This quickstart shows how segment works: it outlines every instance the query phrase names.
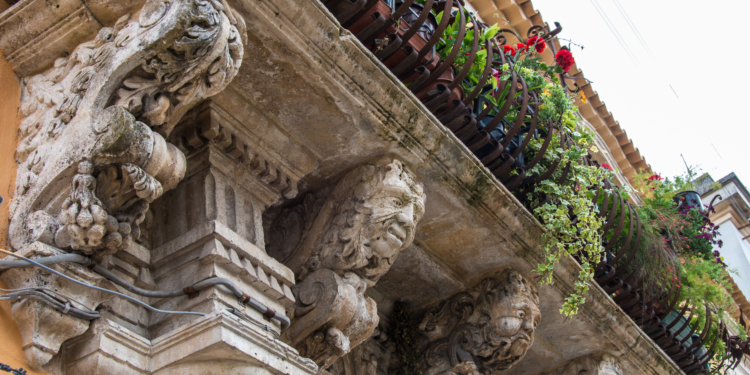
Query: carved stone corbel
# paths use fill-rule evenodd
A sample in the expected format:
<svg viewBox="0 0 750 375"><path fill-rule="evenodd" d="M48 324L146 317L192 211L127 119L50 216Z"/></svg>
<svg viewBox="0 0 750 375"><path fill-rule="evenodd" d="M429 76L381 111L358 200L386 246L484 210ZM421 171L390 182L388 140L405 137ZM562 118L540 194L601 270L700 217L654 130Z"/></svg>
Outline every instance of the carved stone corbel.
<svg viewBox="0 0 750 375"><path fill-rule="evenodd" d="M513 269L509 268L481 281L478 285L469 291L460 293L436 305L425 313L419 328L422 333L420 341L423 349L420 364L424 375L490 375L497 371L506 370L521 360L533 343L535 330L541 319L538 291L533 281L523 276Z"/></svg>
<svg viewBox="0 0 750 375"><path fill-rule="evenodd" d="M74 177L80 161L92 161L97 170L106 170L107 150L98 143L107 139L107 134L123 143L110 142L109 146L126 149L129 135L152 137L155 149L161 146L169 147L172 161L185 158L180 151L165 143L162 137L150 136L151 128L163 136L167 136L183 114L198 102L223 90L235 76L242 61L245 32L244 21L222 0L147 0L136 16L128 15L121 17L114 26L102 28L94 40L81 44L67 57L62 57L46 72L24 79L20 130L21 138L17 155L19 166L9 234L13 247L20 248L25 244L22 234L25 217L41 208L55 216L69 190L63 186L50 186ZM139 199L152 199L159 195L158 180L165 192L181 178L167 182L153 173L161 167L155 164L150 149L132 149L112 164L119 168L125 167L124 176L117 178L133 180ZM138 121L113 121L111 108L123 108ZM101 228L92 223L93 232L79 247L86 252L91 251L90 238L97 244ZM88 173L78 173L78 182L86 182Z"/></svg>
<svg viewBox="0 0 750 375"><path fill-rule="evenodd" d="M23 85L17 179L17 188L11 208L9 238L12 249L24 249L39 241L86 254L98 259L123 249L142 236L140 226L152 201L177 185L184 176L186 165L184 153L164 140L182 115L197 103L223 90L235 76L242 61L245 32L244 21L228 5L227 0L146 0L141 9L120 18L113 27L102 28L94 39L76 47L69 56L57 58L53 67L43 73L24 78ZM14 301L13 309L23 337L45 336L65 340L80 334L80 327L66 328L63 336L55 334L66 325L49 318L59 313L44 305L30 304L23 300ZM45 349L27 351L27 361L37 369L48 363L59 347L56 341L52 344L39 343L34 346ZM92 293L87 290L72 290L68 295L83 300ZM44 285L46 274L42 272L36 282ZM61 321L75 320L64 315ZM89 322L81 322L84 331ZM137 271L134 265L124 265Z"/></svg>
<svg viewBox="0 0 750 375"><path fill-rule="evenodd" d="M379 323L375 301L364 295L366 289L374 285L380 277L386 273L400 252L413 241L416 224L423 214L425 198L422 186L415 180L415 176L399 160L383 159L374 163L361 166L345 175L325 197L307 196L302 205L282 212L270 232L268 252L294 270L300 282L294 288L296 303L294 307L295 319L283 337L322 368L326 368L371 335Z"/></svg>

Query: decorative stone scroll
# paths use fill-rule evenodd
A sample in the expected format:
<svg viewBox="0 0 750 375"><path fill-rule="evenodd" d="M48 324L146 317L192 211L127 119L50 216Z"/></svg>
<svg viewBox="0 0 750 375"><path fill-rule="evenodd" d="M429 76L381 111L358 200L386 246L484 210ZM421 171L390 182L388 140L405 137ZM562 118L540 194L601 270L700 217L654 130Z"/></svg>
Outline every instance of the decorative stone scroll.
<svg viewBox="0 0 750 375"><path fill-rule="evenodd" d="M460 293L440 303L426 313L419 326L422 336L420 340L423 352L420 364L425 375L490 375L494 372L508 369L522 359L533 343L535 330L541 319L538 291L534 283L513 269L509 268L483 280L470 291Z"/></svg>
<svg viewBox="0 0 750 375"><path fill-rule="evenodd" d="M198 102L223 90L235 76L242 62L244 40L246 36L244 21L230 8L225 0L147 0L137 15L125 15L112 27L102 28L94 40L81 44L67 57L58 58L53 67L43 73L25 78L22 100L20 132L21 138L17 154L18 168L15 201L11 211L14 216L24 217L36 210L33 206L46 205L37 201L42 190L49 190L49 184L60 180L59 176L83 160L95 161L96 170L107 168L95 142L106 129L101 125L112 126L112 134L119 137L121 124L96 121L107 107L122 107L148 128L153 128L163 136L167 136L183 114ZM152 156L146 151L141 154L131 154L132 160L122 160L114 167L125 168L126 179L136 179L140 190L137 194L141 199L160 195L158 187L133 166L144 167L139 161ZM93 232L88 238L97 243L99 235ZM98 223L91 226L94 232L101 231ZM79 173L79 182L84 182L86 173ZM17 221L11 225L17 227L22 224ZM92 247L86 241L82 248Z"/></svg>
<svg viewBox="0 0 750 375"><path fill-rule="evenodd" d="M69 56L57 58L53 67L42 73L24 78L21 105L20 143L17 151L17 187L11 207L10 244L15 251L23 251L42 242L90 255L96 260L127 248L130 242L142 240L141 226L151 202L178 184L185 174L186 162L184 154L165 139L185 112L197 103L223 90L239 71L246 37L244 20L230 8L226 0L145 0L141 10L120 18L113 27L103 27L94 40L78 45ZM61 314L41 303L29 304L22 299L13 303L14 316L26 319L20 326L22 337L55 336L61 327L48 317ZM65 338L38 345L47 349L27 351L27 362L37 369L48 366L62 342L86 330L90 322L82 320L75 330L67 329ZM39 286L50 284L51 278L18 276ZM92 291L70 293L72 297L85 299ZM124 267L138 271L138 267L121 262ZM18 271L29 275L35 270Z"/></svg>
<svg viewBox="0 0 750 375"><path fill-rule="evenodd" d="M370 336L378 325L376 302L364 295L365 290L375 284L388 270L400 252L413 241L416 224L423 214L425 199L422 186L415 180L415 176L399 160L383 159L377 162L359 167L344 176L327 196L318 198L308 195L302 205L282 212L272 229L268 249L269 254L283 261L296 272L299 282L294 289L296 301L294 308L295 320L285 334L285 338L305 356L314 360L322 368L326 368Z"/></svg>

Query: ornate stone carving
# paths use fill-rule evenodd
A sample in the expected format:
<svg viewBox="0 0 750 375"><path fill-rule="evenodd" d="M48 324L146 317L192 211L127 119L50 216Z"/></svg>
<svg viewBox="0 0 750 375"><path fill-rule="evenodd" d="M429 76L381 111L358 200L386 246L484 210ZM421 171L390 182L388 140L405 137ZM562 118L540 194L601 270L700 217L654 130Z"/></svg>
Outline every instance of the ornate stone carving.
<svg viewBox="0 0 750 375"><path fill-rule="evenodd" d="M623 372L617 359L606 353L604 353L600 356L595 355L580 357L572 361L565 366L548 373L546 375L578 375L582 374L591 375L623 375Z"/></svg>
<svg viewBox="0 0 750 375"><path fill-rule="evenodd" d="M157 128L160 133L166 135L189 108L201 100L214 95L224 89L236 74L242 61L245 32L244 21L231 10L225 0L147 0L137 17L127 15L120 18L114 26L102 28L94 40L79 45L69 56L57 59L52 69L26 79L22 99L20 132L21 136L17 156L20 167L17 175L16 206L21 203L19 198L38 182L38 177L50 162L50 156L65 154L74 161L91 158L92 143L65 152L66 144L57 144L64 139L70 144L89 138L91 130L97 133L102 129L89 129L91 118L96 118L104 108L113 104L126 109L148 126ZM51 168L59 171L60 165ZM46 178L44 184L53 178Z"/></svg>
<svg viewBox="0 0 750 375"><path fill-rule="evenodd" d="M114 253L127 247L131 241L140 239L140 225L144 219L150 203L162 194L165 186L171 190L184 176L186 165L185 157L182 153L143 123L139 122L123 108L114 106L104 111L94 123L97 131L96 146L92 161L83 161L78 164L78 173L73 177L69 196L62 204L59 219L62 226L55 234L55 244L61 248L71 247L86 254L106 255ZM100 164L98 177L94 177L95 163Z"/></svg>
<svg viewBox="0 0 750 375"><path fill-rule="evenodd" d="M187 110L196 103L224 89L236 74L242 61L245 32L244 21L234 13L225 0L146 0L140 10L122 17L111 27L102 28L94 39L77 46L69 56L57 59L53 67L45 72L24 79L18 153L17 189L11 209L9 236L13 249L21 251L37 241L72 249L99 258L127 248L139 255L142 251L129 243L142 237L140 227L152 201L178 184L186 172L185 154L164 139ZM60 321L73 320L68 326L50 319L61 314L50 307L22 300L14 304L14 313L23 337L32 337L55 326L65 334L52 344L41 343L27 352L27 361L37 368L48 362L62 342L82 333L88 325L66 316ZM128 255L138 267L124 261L117 263L133 272L147 268L141 256ZM76 290L69 295L83 299L93 294L90 290ZM41 273L34 281L43 284L56 280ZM154 284L146 275L138 279L146 284Z"/></svg>
<svg viewBox="0 0 750 375"><path fill-rule="evenodd" d="M182 3L165 0L149 0L141 12L138 21L128 24L125 39L137 33L144 28L149 28L158 23L175 6L186 7L181 13L182 21L189 25L174 38L171 47L160 51L143 62L140 67L147 74L137 74L125 80L122 87L117 92L116 104L125 108L151 126L167 126L163 133L168 133L184 113L197 102L220 92L234 78L241 64L243 53L243 40L245 33L245 26L242 18L233 14L225 0L195 0Z"/></svg>
<svg viewBox="0 0 750 375"><path fill-rule="evenodd" d="M422 332L421 342L424 349L421 365L425 375L489 375L496 371L506 370L522 359L533 342L535 329L541 319L538 291L534 283L513 269L506 269L492 277L486 278L470 291L460 293L440 303L426 313L419 327Z"/></svg>
<svg viewBox="0 0 750 375"><path fill-rule="evenodd" d="M400 251L412 243L416 224L424 212L425 197L422 186L416 182L414 175L398 160L383 159L375 163L362 166L344 176L326 197L317 199L309 194L302 205L283 212L272 229L268 252L296 270L301 282L294 287L296 301L294 312L297 319L286 332L286 338L306 356L315 360L321 368L327 368L337 359L371 336L378 323L377 309L374 301L364 295L365 290L376 283L388 270Z"/></svg>

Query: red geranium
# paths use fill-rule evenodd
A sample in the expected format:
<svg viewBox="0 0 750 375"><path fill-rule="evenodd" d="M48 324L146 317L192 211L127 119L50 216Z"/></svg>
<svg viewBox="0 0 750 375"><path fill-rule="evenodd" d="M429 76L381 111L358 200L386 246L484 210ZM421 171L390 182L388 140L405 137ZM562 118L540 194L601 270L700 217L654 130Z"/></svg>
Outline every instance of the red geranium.
<svg viewBox="0 0 750 375"><path fill-rule="evenodd" d="M526 51L527 47L525 44L521 43L517 43L516 45L516 49L518 53L524 53L522 52Z"/></svg>
<svg viewBox="0 0 750 375"><path fill-rule="evenodd" d="M605 169L612 170L612 167L608 164L602 164L601 167Z"/></svg>
<svg viewBox="0 0 750 375"><path fill-rule="evenodd" d="M545 49L546 48L546 44L543 39L543 38L537 36L533 36L527 41L526 45L530 47L533 45L538 53L542 53Z"/></svg>
<svg viewBox="0 0 750 375"><path fill-rule="evenodd" d="M652 181L656 180L659 181L663 180L662 176L658 175L659 174L654 174L647 179L651 181Z"/></svg>
<svg viewBox="0 0 750 375"><path fill-rule="evenodd" d="M511 46L503 45L503 51L505 54L509 53L513 56L515 56L516 50L515 48Z"/></svg>
<svg viewBox="0 0 750 375"><path fill-rule="evenodd" d="M570 68L575 62L571 52L566 49L560 49L555 56L555 60L558 65L562 68L564 72L568 72Z"/></svg>

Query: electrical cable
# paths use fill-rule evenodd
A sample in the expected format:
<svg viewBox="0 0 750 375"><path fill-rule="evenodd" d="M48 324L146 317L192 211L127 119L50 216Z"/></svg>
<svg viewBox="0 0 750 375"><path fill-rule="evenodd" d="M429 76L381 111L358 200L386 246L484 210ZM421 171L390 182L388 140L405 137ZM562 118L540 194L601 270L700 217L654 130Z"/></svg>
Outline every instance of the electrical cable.
<svg viewBox="0 0 750 375"><path fill-rule="evenodd" d="M596 0L591 0L591 1L595 8L617 40L628 56L629 56L636 66L640 66L635 56L630 49L627 44L621 36L614 25L609 19L604 11L600 6Z"/></svg>
<svg viewBox="0 0 750 375"><path fill-rule="evenodd" d="M43 258L37 262L4 250L0 249L1 252L23 259L23 261L0 261L0 269L10 267L27 266L28 262L48 270L76 283L109 293L122 296L152 311L170 313L205 315L204 313L188 312L165 311L154 308L132 297L113 291L92 286L69 278L41 264L41 261L48 264L54 264L64 262L72 262L85 265L114 283L133 293L146 297L155 298L170 298L194 293L212 286L223 286L232 294L238 298L243 305L248 305L263 314L265 319L275 319L279 321L282 332L292 324L289 318L271 309L243 292L230 280L223 278L209 278L186 288L166 291L151 291L140 288L124 280L105 268L98 265L93 266L89 258L75 254L65 254Z"/></svg>
<svg viewBox="0 0 750 375"><path fill-rule="evenodd" d="M91 270L105 277L114 283L136 294L153 298L170 298L193 293L214 286L223 286L227 288L229 293L237 297L242 304L246 304L263 314L268 319L275 319L279 321L282 331L286 329L291 323L289 318L271 309L244 293L230 280L216 277L207 279L199 282L187 288L164 291L150 291L134 286L103 267L97 265Z"/></svg>
<svg viewBox="0 0 750 375"><path fill-rule="evenodd" d="M656 60L651 50L632 21L627 13L618 0L613 0L618 10L625 19L629 26L636 36L638 38L639 42L653 60Z"/></svg>
<svg viewBox="0 0 750 375"><path fill-rule="evenodd" d="M53 289L45 287L30 287L28 288L10 289L6 289L0 288L0 291L7 293L11 293L29 291L43 291L50 292L70 301L74 302L91 311L95 310L77 300Z"/></svg>
<svg viewBox="0 0 750 375"><path fill-rule="evenodd" d="M271 333L276 339L280 339L280 333L277 331L271 328L267 325L258 323L253 319L236 309L234 308L228 308L227 310L236 315L242 319L250 323Z"/></svg>
<svg viewBox="0 0 750 375"><path fill-rule="evenodd" d="M151 311L166 314L176 314L191 315L204 316L207 314L203 313L186 311L177 311L161 310L153 307L137 299L124 294L103 288L97 287L74 279L63 274L40 263L25 257L16 254L0 248L0 252L23 260L35 265L40 268L44 269L57 275L67 280L79 285L99 291L121 297L130 301Z"/></svg>
<svg viewBox="0 0 750 375"><path fill-rule="evenodd" d="M90 259L84 256L76 254L62 254L36 259L39 264L48 265L66 262L72 262L82 264L87 266L91 263ZM11 268L24 268L33 267L35 266L22 260L18 261L0 261L0 270Z"/></svg>
<svg viewBox="0 0 750 375"><path fill-rule="evenodd" d="M94 320L100 318L99 312L95 311L86 311L70 306L70 301L64 304L48 295L38 291L25 291L21 292L0 295L0 300L11 300L20 299L21 297L34 299L45 303L52 306L54 309L77 318L85 320Z"/></svg>

